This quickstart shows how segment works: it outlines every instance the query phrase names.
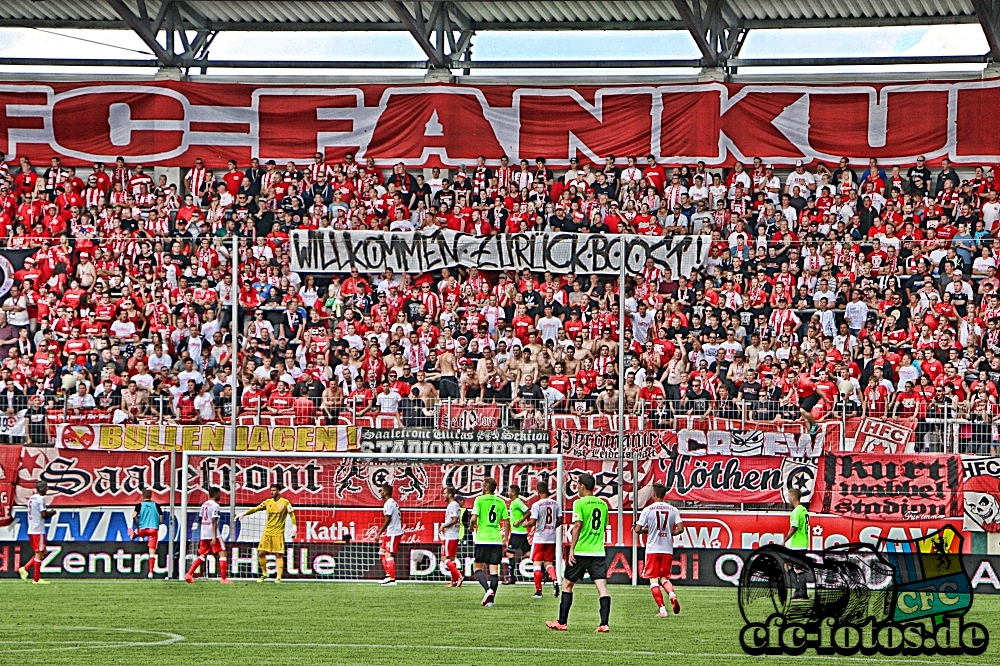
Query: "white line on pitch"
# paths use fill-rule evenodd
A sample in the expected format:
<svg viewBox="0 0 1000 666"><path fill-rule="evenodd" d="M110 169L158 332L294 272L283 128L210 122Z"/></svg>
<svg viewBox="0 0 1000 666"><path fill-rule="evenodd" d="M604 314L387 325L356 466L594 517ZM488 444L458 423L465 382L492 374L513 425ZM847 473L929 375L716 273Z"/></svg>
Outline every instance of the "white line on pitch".
<svg viewBox="0 0 1000 666"><path fill-rule="evenodd" d="M360 649L421 650L515 652L583 654L609 654L643 656L657 656L663 653L648 651L629 651L559 648L488 646L484 647L474 646L388 644L330 643L323 643L241 642L185 642L185 646L196 647L239 647L254 648L258 647L299 648Z"/></svg>
<svg viewBox="0 0 1000 666"><path fill-rule="evenodd" d="M702 658L734 658L759 660L761 657L740 653L717 653L705 652L699 653L605 650L561 648L485 646L423 645L395 644L319 643L267 642L186 642L183 646L196 647L237 647L248 648L265 647L288 648L419 650L509 652L625 655L638 656ZM788 658L793 661L810 660L828 661L832 660L871 663L898 663L898 659L893 658L828 656L824 655L800 655ZM907 664L914 664L940 666L940 661L907 659ZM981 662L950 661L949 666L981 666Z"/></svg>
<svg viewBox="0 0 1000 666"><path fill-rule="evenodd" d="M42 652L50 652L150 647L161 647L184 641L185 637L171 632L142 630L138 629L107 627L57 626L46 627L50 630L104 632L126 634L134 634L155 637L165 637L160 640L150 642L126 641L110 641L106 642L86 641L62 647L45 647L2 650L4 654ZM57 644L62 645L66 641L62 641Z"/></svg>

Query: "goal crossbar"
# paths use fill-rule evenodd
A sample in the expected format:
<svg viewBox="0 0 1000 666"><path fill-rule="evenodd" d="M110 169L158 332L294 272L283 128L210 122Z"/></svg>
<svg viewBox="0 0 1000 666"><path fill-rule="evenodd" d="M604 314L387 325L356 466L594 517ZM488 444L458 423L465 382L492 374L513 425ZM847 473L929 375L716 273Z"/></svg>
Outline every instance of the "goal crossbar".
<svg viewBox="0 0 1000 666"><path fill-rule="evenodd" d="M181 491L179 549L181 564L178 568L178 580L183 579L185 570L184 559L188 547L189 471L191 458L242 459L246 458L301 459L315 458L369 460L377 462L417 462L440 463L454 462L475 463L505 463L537 461L555 463L557 480L555 494L561 512L565 510L564 455L557 454L437 454L342 451L320 451L316 452L298 451L210 451L191 450L182 452L180 487ZM563 547L557 547L555 567L561 576L563 569ZM560 521L556 529L556 544L562 546L564 538L564 521ZM230 482L232 497L236 495L236 478L232 469Z"/></svg>

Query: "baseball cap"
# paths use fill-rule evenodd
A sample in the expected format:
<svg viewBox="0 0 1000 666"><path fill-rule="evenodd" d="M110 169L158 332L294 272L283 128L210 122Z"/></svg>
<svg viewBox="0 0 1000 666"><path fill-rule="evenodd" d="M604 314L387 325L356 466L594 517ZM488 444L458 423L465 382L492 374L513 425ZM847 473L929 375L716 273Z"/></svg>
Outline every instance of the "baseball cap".
<svg viewBox="0 0 1000 666"><path fill-rule="evenodd" d="M795 165L795 167L802 167L803 165L803 164L802 160L796 160Z"/></svg>

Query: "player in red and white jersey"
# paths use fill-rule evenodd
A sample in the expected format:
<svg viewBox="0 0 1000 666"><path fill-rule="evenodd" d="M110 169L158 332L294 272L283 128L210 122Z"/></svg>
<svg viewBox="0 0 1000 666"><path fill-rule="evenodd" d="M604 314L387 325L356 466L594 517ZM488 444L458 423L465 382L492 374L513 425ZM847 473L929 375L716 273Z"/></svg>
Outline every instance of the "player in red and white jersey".
<svg viewBox="0 0 1000 666"><path fill-rule="evenodd" d="M559 503L551 497L547 481L539 480L536 485L536 492L539 498L531 507L530 517L523 523L525 527L534 528L531 556L534 566L533 576L535 589L534 598L542 598L543 572L549 576L555 597L559 597L559 581L555 567L557 536L557 528L562 519Z"/></svg>
<svg viewBox="0 0 1000 666"><path fill-rule="evenodd" d="M461 536L461 523L462 509L458 500L457 491L453 486L447 486L444 490L444 498L447 503L445 511L445 521L440 528L443 543L441 556L451 576L451 580L444 587L461 587L465 580L456 563L457 549Z"/></svg>
<svg viewBox="0 0 1000 666"><path fill-rule="evenodd" d="M383 510L384 520L378 531L380 547L379 554L386 576L380 584L384 586L396 586L395 573L395 562L394 558L400 539L403 533L400 510L398 504L392 497L393 490L391 485L383 484L380 489L380 497L384 501Z"/></svg>
<svg viewBox="0 0 1000 666"><path fill-rule="evenodd" d="M644 567L644 575L648 578L652 595L659 608L658 617L668 617L662 592L667 591L674 614L680 613L680 604L669 578L671 572L674 536L683 533L683 525L678 510L673 506L665 502L666 487L658 482L652 485L653 502L644 508L634 528L636 534L646 534L646 543Z"/></svg>
<svg viewBox="0 0 1000 666"><path fill-rule="evenodd" d="M49 582L40 578L40 573L42 562L47 551L45 520L54 516L56 511L47 509L45 497L47 490L47 481L40 480L36 483L35 491L29 498L27 504L29 541L34 554L31 560L24 566L19 569L20 578L26 581L28 577L28 569L33 569L33 584L49 584Z"/></svg>
<svg viewBox="0 0 1000 666"><path fill-rule="evenodd" d="M197 556L193 562L185 577L186 582L193 584L195 575L207 556L213 556L217 558L219 567L221 584L231 584L227 577L227 560L226 551L219 526L220 508L218 501L222 490L214 486L209 489L209 499L202 504L199 512L200 538Z"/></svg>

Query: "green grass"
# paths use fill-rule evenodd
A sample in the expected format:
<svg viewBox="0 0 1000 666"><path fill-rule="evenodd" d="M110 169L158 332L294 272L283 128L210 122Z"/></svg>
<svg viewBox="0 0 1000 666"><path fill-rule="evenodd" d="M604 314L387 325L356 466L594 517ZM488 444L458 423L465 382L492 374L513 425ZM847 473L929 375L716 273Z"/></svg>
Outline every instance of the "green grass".
<svg viewBox="0 0 1000 666"><path fill-rule="evenodd" d="M471 581L458 591L423 583L384 588L371 584L239 583L228 587L205 581L193 586L174 582L58 582L42 587L11 581L0 582L0 665L191 664L202 666L285 664L337 664L539 666L683 665L687 664L746 665L763 661L742 655L737 638L742 622L737 606L735 589L678 588L684 611L667 619L658 619L647 588L613 587L612 634L593 634L598 621L596 593L591 585L578 585L568 633L547 631L543 621L556 618L558 603L547 586L544 600L532 600L530 583L501 588L495 608L480 607L481 588ZM784 657L782 663L822 664L836 660L852 664L1000 664L1000 635L981 657L862 658ZM978 595L969 618L1000 634L1000 596Z"/></svg>

